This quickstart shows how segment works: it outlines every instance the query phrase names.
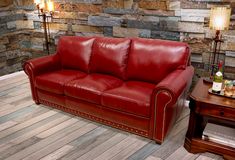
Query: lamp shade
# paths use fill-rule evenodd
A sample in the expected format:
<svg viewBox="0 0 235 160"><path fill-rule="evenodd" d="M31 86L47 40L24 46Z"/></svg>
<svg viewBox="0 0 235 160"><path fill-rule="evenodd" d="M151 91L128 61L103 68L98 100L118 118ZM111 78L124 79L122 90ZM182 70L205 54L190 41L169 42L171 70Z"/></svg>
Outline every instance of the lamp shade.
<svg viewBox="0 0 235 160"><path fill-rule="evenodd" d="M231 8L225 7L212 7L210 13L210 22L209 26L211 29L218 30L228 30L229 28L230 18L231 12Z"/></svg>

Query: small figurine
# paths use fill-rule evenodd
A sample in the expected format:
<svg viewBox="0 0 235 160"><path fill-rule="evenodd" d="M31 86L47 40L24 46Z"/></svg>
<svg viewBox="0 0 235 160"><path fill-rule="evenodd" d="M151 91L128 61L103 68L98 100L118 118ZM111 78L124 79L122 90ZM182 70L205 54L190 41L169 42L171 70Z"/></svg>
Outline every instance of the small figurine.
<svg viewBox="0 0 235 160"><path fill-rule="evenodd" d="M224 95L227 96L234 96L235 94L235 81L227 80L225 80L224 83Z"/></svg>

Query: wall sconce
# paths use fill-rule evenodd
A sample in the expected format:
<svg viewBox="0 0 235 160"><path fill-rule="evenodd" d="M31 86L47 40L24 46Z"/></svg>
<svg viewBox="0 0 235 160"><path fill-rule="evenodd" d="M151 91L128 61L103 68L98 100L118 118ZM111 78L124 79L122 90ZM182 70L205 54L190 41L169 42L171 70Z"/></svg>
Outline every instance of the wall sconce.
<svg viewBox="0 0 235 160"><path fill-rule="evenodd" d="M49 50L50 38L50 30L49 25L48 21L49 23L49 18L53 19L54 7L54 2L53 2L50 0L44 1L46 0L34 0L34 2L36 5L38 12L38 16L41 17L42 17L43 23L44 32L45 38L45 42L46 48L48 55L50 54Z"/></svg>
<svg viewBox="0 0 235 160"><path fill-rule="evenodd" d="M219 60L220 51L221 43L223 43L222 36L222 34L220 34L221 30L228 30L229 28L230 18L231 12L231 8L227 7L219 6L215 7L212 7L210 13L210 20L209 25L210 29L216 30L215 35L215 36L213 39L213 50L210 55L209 60L209 67L211 68L210 77L208 78L204 78L205 83L206 82L210 82L212 83L215 70L215 68L217 68Z"/></svg>

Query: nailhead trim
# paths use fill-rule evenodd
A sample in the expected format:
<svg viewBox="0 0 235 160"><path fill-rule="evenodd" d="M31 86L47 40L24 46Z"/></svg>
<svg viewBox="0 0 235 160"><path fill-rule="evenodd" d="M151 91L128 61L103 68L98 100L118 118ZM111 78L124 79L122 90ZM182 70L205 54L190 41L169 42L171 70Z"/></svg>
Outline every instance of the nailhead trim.
<svg viewBox="0 0 235 160"><path fill-rule="evenodd" d="M66 112L68 112L72 114L80 116L88 119L96 121L101 123L106 124L115 128L116 128L127 131L132 133L137 134L141 136L148 137L148 132L147 132L133 128L117 123L102 119L89 114L85 113L75 110L59 105L43 100L39 99L39 102L45 105L50 106L57 109L62 110Z"/></svg>

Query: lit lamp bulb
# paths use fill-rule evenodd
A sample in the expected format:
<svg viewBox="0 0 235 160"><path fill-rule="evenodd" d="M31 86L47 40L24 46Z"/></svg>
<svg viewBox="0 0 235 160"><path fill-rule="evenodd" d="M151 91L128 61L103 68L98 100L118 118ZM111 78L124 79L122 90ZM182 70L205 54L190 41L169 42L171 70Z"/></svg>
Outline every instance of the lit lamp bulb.
<svg viewBox="0 0 235 160"><path fill-rule="evenodd" d="M47 4L47 9L50 13L54 12L54 2L48 1Z"/></svg>
<svg viewBox="0 0 235 160"><path fill-rule="evenodd" d="M221 16L217 16L219 17L215 17L214 22L214 26L216 29L217 30L223 30L225 28L224 25L224 21L225 19Z"/></svg>

